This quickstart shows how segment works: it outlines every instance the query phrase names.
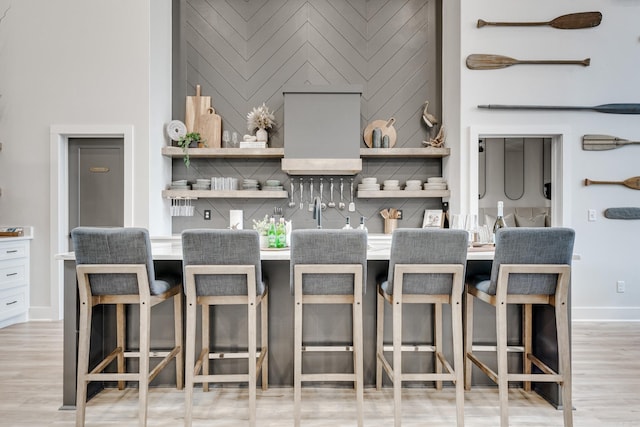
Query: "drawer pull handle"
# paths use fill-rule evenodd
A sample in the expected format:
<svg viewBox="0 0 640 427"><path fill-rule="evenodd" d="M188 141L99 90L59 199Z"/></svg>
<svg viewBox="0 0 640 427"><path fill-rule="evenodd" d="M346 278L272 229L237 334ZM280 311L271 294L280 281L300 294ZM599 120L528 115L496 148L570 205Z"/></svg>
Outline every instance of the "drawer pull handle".
<svg viewBox="0 0 640 427"><path fill-rule="evenodd" d="M6 277L14 276L18 274L19 273L16 272L12 273L6 274Z"/></svg>
<svg viewBox="0 0 640 427"><path fill-rule="evenodd" d="M19 301L15 300L14 301L6 303L7 306L15 304Z"/></svg>
<svg viewBox="0 0 640 427"><path fill-rule="evenodd" d="M6 253L8 254L12 253L16 253L18 252L17 248L16 250L7 250Z"/></svg>

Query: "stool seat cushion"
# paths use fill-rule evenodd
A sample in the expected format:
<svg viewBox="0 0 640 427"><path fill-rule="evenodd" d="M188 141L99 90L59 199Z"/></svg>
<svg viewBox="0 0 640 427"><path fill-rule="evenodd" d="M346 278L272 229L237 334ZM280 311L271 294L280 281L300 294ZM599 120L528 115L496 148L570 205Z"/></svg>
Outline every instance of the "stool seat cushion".
<svg viewBox="0 0 640 427"><path fill-rule="evenodd" d="M393 232L388 277L382 277L380 281L382 289L389 295L393 295L393 274L396 264L466 264L468 238L468 234L465 230L425 229L398 229ZM452 289L452 274L423 273L404 274L402 294L418 294L437 295L450 294Z"/></svg>
<svg viewBox="0 0 640 427"><path fill-rule="evenodd" d="M539 228L502 228L496 234L496 246L490 279L486 281L486 277L479 277L468 284L490 295L496 295L498 274L501 264L554 264L571 265L575 233L573 229L559 227ZM507 293L521 295L551 295L555 293L557 274L510 274Z"/></svg>
<svg viewBox="0 0 640 427"><path fill-rule="evenodd" d="M260 253L259 234L254 230L226 230L204 229L192 229L183 231L182 235L183 255L184 266L195 265L253 265L255 269L256 291L257 296L264 295L267 285L262 276ZM247 281L245 275L202 274L195 277L196 296L232 296L247 295Z"/></svg>
<svg viewBox="0 0 640 427"><path fill-rule="evenodd" d="M146 266L148 276L151 295L157 295L166 291L180 282L180 278L165 278L156 280L152 257L150 240L147 230L142 228L116 228L76 227L71 233L77 264L141 264ZM133 295L139 293L138 284L135 274L90 274L89 279L92 295Z"/></svg>
<svg viewBox="0 0 640 427"><path fill-rule="evenodd" d="M294 291L294 283L295 265L300 264L361 264L363 269L363 294L366 290L366 276L367 262L366 258L367 234L365 230L344 230L301 229L292 231L291 240L290 282L292 295ZM302 285L303 294L314 295L342 295L353 294L354 286L354 278L352 274L316 274L303 274Z"/></svg>

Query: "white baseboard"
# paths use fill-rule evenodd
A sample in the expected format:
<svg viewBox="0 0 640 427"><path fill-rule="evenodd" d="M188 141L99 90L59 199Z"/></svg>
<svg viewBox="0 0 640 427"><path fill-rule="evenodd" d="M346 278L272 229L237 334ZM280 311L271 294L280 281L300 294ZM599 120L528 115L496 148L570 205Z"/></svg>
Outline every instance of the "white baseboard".
<svg viewBox="0 0 640 427"><path fill-rule="evenodd" d="M29 321L49 321L60 320L56 314L51 306L31 306L29 309Z"/></svg>
<svg viewBox="0 0 640 427"><path fill-rule="evenodd" d="M640 307L572 307L571 313L572 321L592 321L596 320L601 321L640 321Z"/></svg>

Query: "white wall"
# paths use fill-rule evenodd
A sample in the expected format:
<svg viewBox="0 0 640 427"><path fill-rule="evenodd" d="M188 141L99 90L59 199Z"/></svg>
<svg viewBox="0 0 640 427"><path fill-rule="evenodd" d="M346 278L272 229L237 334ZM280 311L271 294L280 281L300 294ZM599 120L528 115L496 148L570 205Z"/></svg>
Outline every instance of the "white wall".
<svg viewBox="0 0 640 427"><path fill-rule="evenodd" d="M546 127L570 130L566 133L570 218L565 222L577 230L576 252L582 258L574 263L573 300L574 318L640 319L640 270L633 264L640 221L610 221L600 215L606 207L640 205L640 194L620 186L582 187L583 178L621 180L637 174L638 146L598 153L581 151L581 135L588 133L602 133L640 140L638 117L584 112L501 112L477 110L476 105L485 103L594 105L617 102L640 102L640 84L636 76L640 66L640 44L637 22L640 15L640 2L628 0L584 0L578 3L568 0L543 0L527 3L504 0L464 1L444 0L443 118L453 156L445 160L445 171L453 188L465 181L472 167L467 160L471 127ZM150 227L153 234L167 233L168 216L157 214L164 204L159 195L166 178L168 161L159 155L160 127L168 118L169 90L166 64L168 39L167 0L113 0L108 2L92 0L0 0L0 6L12 5L0 28L0 139L4 147L0 155L0 224L34 225L31 313L43 318L50 312L49 229L49 126L54 125L134 125L135 196L134 225ZM587 30L564 31L547 28L475 28L475 20L548 20L565 13L600 9L604 16L602 26ZM464 58L471 53L497 53L523 59L593 58L591 67L516 66L496 71L471 71L464 68ZM463 187L451 197L452 212L469 210L469 188ZM615 293L615 281L626 280L626 294ZM595 223L586 222L589 207L600 213Z"/></svg>
<svg viewBox="0 0 640 427"><path fill-rule="evenodd" d="M604 152L586 152L581 149L581 136L590 133L609 134L632 140L640 139L639 117L634 115L615 115L590 112L536 112L490 111L477 109L478 104L579 105L589 106L610 103L640 103L640 82L637 77L640 64L640 43L637 22L640 17L640 2L585 0L578 3L567 0L544 0L526 3L507 0L486 0L481 2L457 1L455 6L445 0L443 6L453 14L459 8L459 22L444 22L445 39L460 40L460 55L445 50L444 69L461 64L459 116L450 116L447 125L456 127L454 135L459 134L460 140L447 140L453 151L461 151L459 162L460 174L448 177L453 185L457 179L465 183L465 172L470 166L465 163L465 149L470 145L469 136L472 127L506 128L567 128L564 141L567 166L564 178L570 194L564 195L570 205L570 216L564 223L576 229L575 251L581 258L574 262L572 286L573 315L575 319L640 319L640 271L633 261L637 252L637 238L640 234L640 221L615 221L606 219L601 215L606 208L620 206L640 206L640 193L620 186L583 186L583 178L621 180L638 174L639 146ZM495 27L475 28L476 21L480 18L491 21L547 21L563 14L591 10L603 12L603 21L599 27L582 30L559 30L548 27L534 28ZM464 64L465 57L473 53L499 54L521 59L592 59L591 67L567 66L514 66L503 70L487 71L468 70ZM469 206L462 191L459 199L452 197L452 210L457 206L463 213ZM587 222L587 211L590 207L598 212L597 222ZM626 281L626 293L616 293L616 280ZM449 96L444 92L443 101L456 103L457 95ZM460 24L460 34L453 34L446 28Z"/></svg>
<svg viewBox="0 0 640 427"><path fill-rule="evenodd" d="M150 43L151 0L125 0L103 1L71 0L59 1L37 0L2 0L0 6L11 6L6 18L0 25L0 140L5 148L0 153L0 186L4 190L0 202L0 224L19 224L35 226L35 237L32 243L31 296L31 318L50 318L55 316L49 290L51 285L49 230L49 131L51 125L128 125L134 128L134 225L147 227L163 225L154 220L155 205L162 204L160 193L164 181L158 179L167 163L159 154L159 135L154 131L154 144L150 144L151 114L166 116L152 119L156 130L157 122L169 119L170 86L167 77L153 80L150 75L165 67L170 74L170 63L161 52L170 50L170 46L164 46L151 52ZM163 92L160 107L152 109L150 92L152 83ZM166 64L152 63L152 58L163 58ZM164 19L164 31L171 32ZM160 228L155 234L168 232Z"/></svg>

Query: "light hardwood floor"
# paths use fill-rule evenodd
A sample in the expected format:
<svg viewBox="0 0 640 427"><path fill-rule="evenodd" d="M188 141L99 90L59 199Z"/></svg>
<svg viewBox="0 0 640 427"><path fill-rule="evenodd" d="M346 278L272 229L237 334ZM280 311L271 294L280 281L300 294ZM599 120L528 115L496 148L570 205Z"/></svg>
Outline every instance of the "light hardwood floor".
<svg viewBox="0 0 640 427"><path fill-rule="evenodd" d="M589 323L573 323L574 425L578 427L640 426L640 323ZM62 323L31 322L0 329L0 427L74 426L75 411L60 411L62 388ZM348 389L304 388L302 402L302 426L355 426L356 422L354 391ZM227 388L204 393L197 389L194 395L194 426L242 426L247 424L247 389ZM403 426L455 426L455 399L453 387L440 392L430 389L403 389ZM90 401L87 408L86 426L135 426L137 422L137 389L128 389L123 392L109 388ZM510 392L510 422L512 426L562 426L562 414L536 395L515 389ZM266 392L258 391L257 416L259 426L291 426L293 417L293 390L289 388L273 388ZM184 409L184 393L171 388L152 388L150 392L148 426L181 426ZM465 394L465 426L493 427L499 424L498 396L495 389L475 388ZM392 389L380 391L365 389L365 426L389 426L393 424Z"/></svg>

